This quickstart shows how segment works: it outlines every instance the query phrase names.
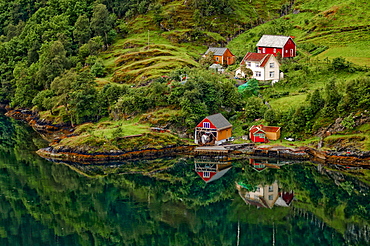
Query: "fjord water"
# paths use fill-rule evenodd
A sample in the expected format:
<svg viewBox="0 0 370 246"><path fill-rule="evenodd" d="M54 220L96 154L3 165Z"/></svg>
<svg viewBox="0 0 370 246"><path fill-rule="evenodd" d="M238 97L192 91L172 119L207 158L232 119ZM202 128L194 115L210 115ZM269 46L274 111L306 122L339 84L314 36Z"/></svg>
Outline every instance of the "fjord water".
<svg viewBox="0 0 370 246"><path fill-rule="evenodd" d="M34 151L47 145L38 134L21 122L10 119L0 114L0 245L273 245L366 245L370 244L369 223L370 219L369 186L360 180L335 169L306 163L289 164L275 160L246 160L232 161L185 158L167 158L93 166L57 163L40 158Z"/></svg>

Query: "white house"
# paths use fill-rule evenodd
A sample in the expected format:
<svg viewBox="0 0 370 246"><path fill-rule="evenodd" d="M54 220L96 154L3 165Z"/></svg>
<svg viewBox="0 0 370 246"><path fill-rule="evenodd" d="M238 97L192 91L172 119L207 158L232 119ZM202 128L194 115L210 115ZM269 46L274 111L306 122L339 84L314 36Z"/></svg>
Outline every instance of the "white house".
<svg viewBox="0 0 370 246"><path fill-rule="evenodd" d="M246 68L252 69L253 73L252 78L259 80L270 80L275 82L281 79L283 75L280 75L280 69L279 71L280 64L274 55L270 54L254 53L248 52L243 59L239 65L246 65ZM235 75L237 77L244 77L246 76L240 67L236 70Z"/></svg>

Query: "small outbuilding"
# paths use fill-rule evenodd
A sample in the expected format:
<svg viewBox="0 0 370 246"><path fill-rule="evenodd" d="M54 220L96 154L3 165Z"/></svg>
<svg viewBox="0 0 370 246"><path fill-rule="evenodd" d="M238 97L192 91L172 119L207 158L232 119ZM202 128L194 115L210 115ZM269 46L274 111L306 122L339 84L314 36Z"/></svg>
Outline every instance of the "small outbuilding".
<svg viewBox="0 0 370 246"><path fill-rule="evenodd" d="M221 48L209 47L205 54L203 55L206 55L211 52L213 53L214 59L214 63L217 64L226 65L230 65L234 64L236 59L235 57L228 48Z"/></svg>
<svg viewBox="0 0 370 246"><path fill-rule="evenodd" d="M249 130L249 138L254 142L260 142L265 143L270 141L268 140L278 140L280 137L281 127L269 126L265 126L261 124L262 125L253 125Z"/></svg>
<svg viewBox="0 0 370 246"><path fill-rule="evenodd" d="M230 122L220 113L205 117L196 127L195 130L195 143L203 145L218 145L222 143L228 141L226 140L232 136L232 126Z"/></svg>

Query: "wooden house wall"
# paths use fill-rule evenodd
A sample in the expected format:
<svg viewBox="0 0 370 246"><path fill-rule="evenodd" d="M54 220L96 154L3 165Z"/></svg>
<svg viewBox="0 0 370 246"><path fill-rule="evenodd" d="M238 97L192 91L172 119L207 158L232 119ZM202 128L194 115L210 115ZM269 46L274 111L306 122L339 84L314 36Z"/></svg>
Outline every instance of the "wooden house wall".
<svg viewBox="0 0 370 246"><path fill-rule="evenodd" d="M218 131L217 137L217 141L219 141L225 139L226 139L232 136L232 133L231 128L226 128L228 129L225 129Z"/></svg>

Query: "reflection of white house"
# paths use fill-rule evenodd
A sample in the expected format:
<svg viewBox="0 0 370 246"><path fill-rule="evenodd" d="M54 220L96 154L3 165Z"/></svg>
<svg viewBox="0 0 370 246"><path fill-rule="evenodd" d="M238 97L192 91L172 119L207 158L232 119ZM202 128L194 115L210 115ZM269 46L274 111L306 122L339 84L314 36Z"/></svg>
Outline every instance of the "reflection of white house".
<svg viewBox="0 0 370 246"><path fill-rule="evenodd" d="M276 181L270 185L259 185L251 189L242 185L238 183L236 187L239 193L239 194L246 203L247 204L252 205L258 207L270 208L271 209L274 205L286 207L290 206L293 199L294 195L293 191L288 192L280 191L279 190L278 182Z"/></svg>
<svg viewBox="0 0 370 246"><path fill-rule="evenodd" d="M268 80L277 81L281 79L279 67L280 67L280 64L273 54L265 54L248 52L243 59L240 64L245 66L253 71L253 76L251 77L260 80ZM240 78L246 76L240 66L236 71L235 76Z"/></svg>

